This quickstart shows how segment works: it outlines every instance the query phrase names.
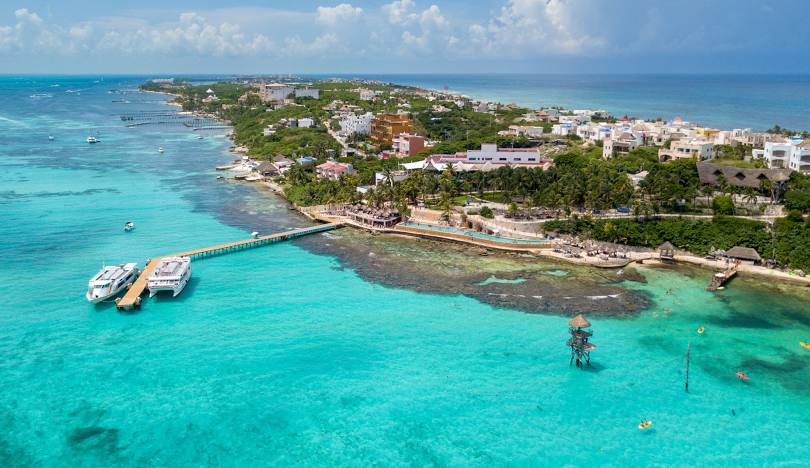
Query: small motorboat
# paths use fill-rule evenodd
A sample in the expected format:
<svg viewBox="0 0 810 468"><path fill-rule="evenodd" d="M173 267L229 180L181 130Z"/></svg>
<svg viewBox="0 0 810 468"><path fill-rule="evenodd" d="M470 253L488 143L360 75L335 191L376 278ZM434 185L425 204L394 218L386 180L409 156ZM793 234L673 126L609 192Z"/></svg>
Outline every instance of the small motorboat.
<svg viewBox="0 0 810 468"><path fill-rule="evenodd" d="M54 141L55 139L55 137L51 135L49 135L48 138L49 141Z"/></svg>
<svg viewBox="0 0 810 468"><path fill-rule="evenodd" d="M697 333L699 334L703 334L705 330L706 329L702 326L701 326L697 329Z"/></svg>
<svg viewBox="0 0 810 468"><path fill-rule="evenodd" d="M164 151L165 151L163 147L159 147L158 150L159 153L164 153Z"/></svg>
<svg viewBox="0 0 810 468"><path fill-rule="evenodd" d="M638 426L638 429L641 430L645 430L649 428L653 425L652 421L648 420L644 420L646 421L642 421Z"/></svg>
<svg viewBox="0 0 810 468"><path fill-rule="evenodd" d="M806 349L810 349L810 343L806 342L800 342L800 346Z"/></svg>
<svg viewBox="0 0 810 468"><path fill-rule="evenodd" d="M198 134L197 139L201 140L205 138L201 135L199 135Z"/></svg>
<svg viewBox="0 0 810 468"><path fill-rule="evenodd" d="M735 374L737 378L738 378L743 381L747 381L750 379L745 372L740 371Z"/></svg>
<svg viewBox="0 0 810 468"><path fill-rule="evenodd" d="M124 226L124 230L125 232L129 232L133 230L135 228L135 224L133 222L129 221L127 222L126 222Z"/></svg>
<svg viewBox="0 0 810 468"><path fill-rule="evenodd" d="M222 180L226 177L222 176L217 176L216 179L218 180Z"/></svg>
<svg viewBox="0 0 810 468"><path fill-rule="evenodd" d="M94 136L88 136L86 140L86 142L92 144L97 143L100 141Z"/></svg>
<svg viewBox="0 0 810 468"><path fill-rule="evenodd" d="M251 233L251 237L255 239L259 237L259 233L258 231L254 231Z"/></svg>

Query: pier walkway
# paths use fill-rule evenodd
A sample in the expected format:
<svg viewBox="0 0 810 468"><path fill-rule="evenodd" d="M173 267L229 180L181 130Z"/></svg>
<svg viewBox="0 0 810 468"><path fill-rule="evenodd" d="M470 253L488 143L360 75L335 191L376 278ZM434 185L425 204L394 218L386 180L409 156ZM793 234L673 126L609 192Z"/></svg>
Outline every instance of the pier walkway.
<svg viewBox="0 0 810 468"><path fill-rule="evenodd" d="M146 291L148 278L160 262L161 258L178 256L180 257L187 256L193 259L220 255L251 248L263 246L304 236L329 231L341 227L342 223L337 222L304 228L295 229L288 231L255 238L186 251L152 259L150 259L136 280L127 291L123 297L116 301L116 305L119 310L126 310L139 307L142 294Z"/></svg>
<svg viewBox="0 0 810 468"><path fill-rule="evenodd" d="M738 260L729 267L724 271L720 273L716 273L712 278L709 284L705 289L708 291L714 291L722 286L731 279L737 274L740 263Z"/></svg>

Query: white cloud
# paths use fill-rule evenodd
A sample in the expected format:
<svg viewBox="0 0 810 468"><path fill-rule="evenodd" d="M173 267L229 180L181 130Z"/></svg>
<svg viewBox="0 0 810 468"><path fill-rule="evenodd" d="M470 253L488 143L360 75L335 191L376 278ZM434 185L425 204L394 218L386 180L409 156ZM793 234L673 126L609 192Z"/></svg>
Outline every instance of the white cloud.
<svg viewBox="0 0 810 468"><path fill-rule="evenodd" d="M420 23L423 28L434 27L443 27L447 25L447 21L442 14L438 6L434 4L427 9L422 12L420 18Z"/></svg>
<svg viewBox="0 0 810 468"><path fill-rule="evenodd" d="M303 40L298 37L288 38L285 40L283 54L290 56L310 56L319 55L329 51L338 43L338 37L334 34L325 34L315 38L314 40L308 42Z"/></svg>
<svg viewBox="0 0 810 468"><path fill-rule="evenodd" d="M363 14L363 9L359 7L354 7L350 4L346 3L342 3L333 7L327 7L319 6L317 9L317 15L316 20L320 23L330 25L334 25L342 21L347 21L358 17Z"/></svg>
<svg viewBox="0 0 810 468"><path fill-rule="evenodd" d="M415 5L414 0L397 0L382 7L383 11L387 14L389 23L397 25L405 25L417 19L418 15L412 11Z"/></svg>
<svg viewBox="0 0 810 468"><path fill-rule="evenodd" d="M23 8L15 11L15 16L19 21L32 23L33 24L40 24L43 22L40 16L33 12L30 12L27 8Z"/></svg>
<svg viewBox="0 0 810 468"><path fill-rule="evenodd" d="M593 17L593 12L599 12L598 5L591 0L572 2L561 0L510 0L501 9L499 15L489 21L486 25L475 24L470 27L471 43L477 45L481 52L493 54L507 54L523 56L527 53L538 52L562 54L580 54L601 48L606 44L604 38L589 34L591 29L599 31L590 21Z"/></svg>

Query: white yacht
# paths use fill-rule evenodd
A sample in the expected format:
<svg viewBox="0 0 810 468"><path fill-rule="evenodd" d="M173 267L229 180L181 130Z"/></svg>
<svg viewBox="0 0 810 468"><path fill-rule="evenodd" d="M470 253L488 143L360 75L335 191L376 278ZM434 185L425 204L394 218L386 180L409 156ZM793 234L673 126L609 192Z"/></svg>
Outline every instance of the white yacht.
<svg viewBox="0 0 810 468"><path fill-rule="evenodd" d="M136 280L139 271L136 263L126 263L128 264L113 266L105 266L95 275L89 281L86 296L87 300L93 303L97 303L112 297L124 290Z"/></svg>
<svg viewBox="0 0 810 468"><path fill-rule="evenodd" d="M130 221L129 221L125 223L124 227L124 231L128 232L133 230L135 227L135 226L134 222Z"/></svg>
<svg viewBox="0 0 810 468"><path fill-rule="evenodd" d="M160 260L160 262L149 277L147 282L149 293L151 298L160 291L173 291L173 297L178 295L184 288L190 279L192 273L190 257L165 257Z"/></svg>
<svg viewBox="0 0 810 468"><path fill-rule="evenodd" d="M49 135L48 138L49 141L54 141L55 139L55 137L51 135Z"/></svg>
<svg viewBox="0 0 810 468"><path fill-rule="evenodd" d="M159 153L164 153L165 149L163 147L159 147L158 150Z"/></svg>
<svg viewBox="0 0 810 468"><path fill-rule="evenodd" d="M87 143L93 144L98 142L99 140L94 136L90 136L88 137L87 138Z"/></svg>

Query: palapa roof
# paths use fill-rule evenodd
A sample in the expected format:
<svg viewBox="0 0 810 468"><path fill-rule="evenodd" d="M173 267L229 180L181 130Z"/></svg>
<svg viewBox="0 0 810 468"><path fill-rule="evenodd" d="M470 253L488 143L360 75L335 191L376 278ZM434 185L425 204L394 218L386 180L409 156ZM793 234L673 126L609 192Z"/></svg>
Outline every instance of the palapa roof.
<svg viewBox="0 0 810 468"><path fill-rule="evenodd" d="M727 257L740 259L745 260L750 260L757 261L761 260L761 257L755 249L747 247L735 246L724 253Z"/></svg>
<svg viewBox="0 0 810 468"><path fill-rule="evenodd" d="M590 322L585 318L583 314L579 314L568 322L569 326L579 328L587 328L591 327Z"/></svg>
<svg viewBox="0 0 810 468"><path fill-rule="evenodd" d="M666 241L657 248L660 250L674 250L674 246L668 241Z"/></svg>
<svg viewBox="0 0 810 468"><path fill-rule="evenodd" d="M262 161L254 168L256 172L262 173L269 172L274 172L276 169L273 163L269 161Z"/></svg>
<svg viewBox="0 0 810 468"><path fill-rule="evenodd" d="M730 185L742 187L759 188L761 181L767 179L773 182L784 182L790 179L791 169L763 169L741 168L730 166L719 165L706 162L698 162L697 167L700 180L701 183L715 185L719 176L722 174Z"/></svg>

